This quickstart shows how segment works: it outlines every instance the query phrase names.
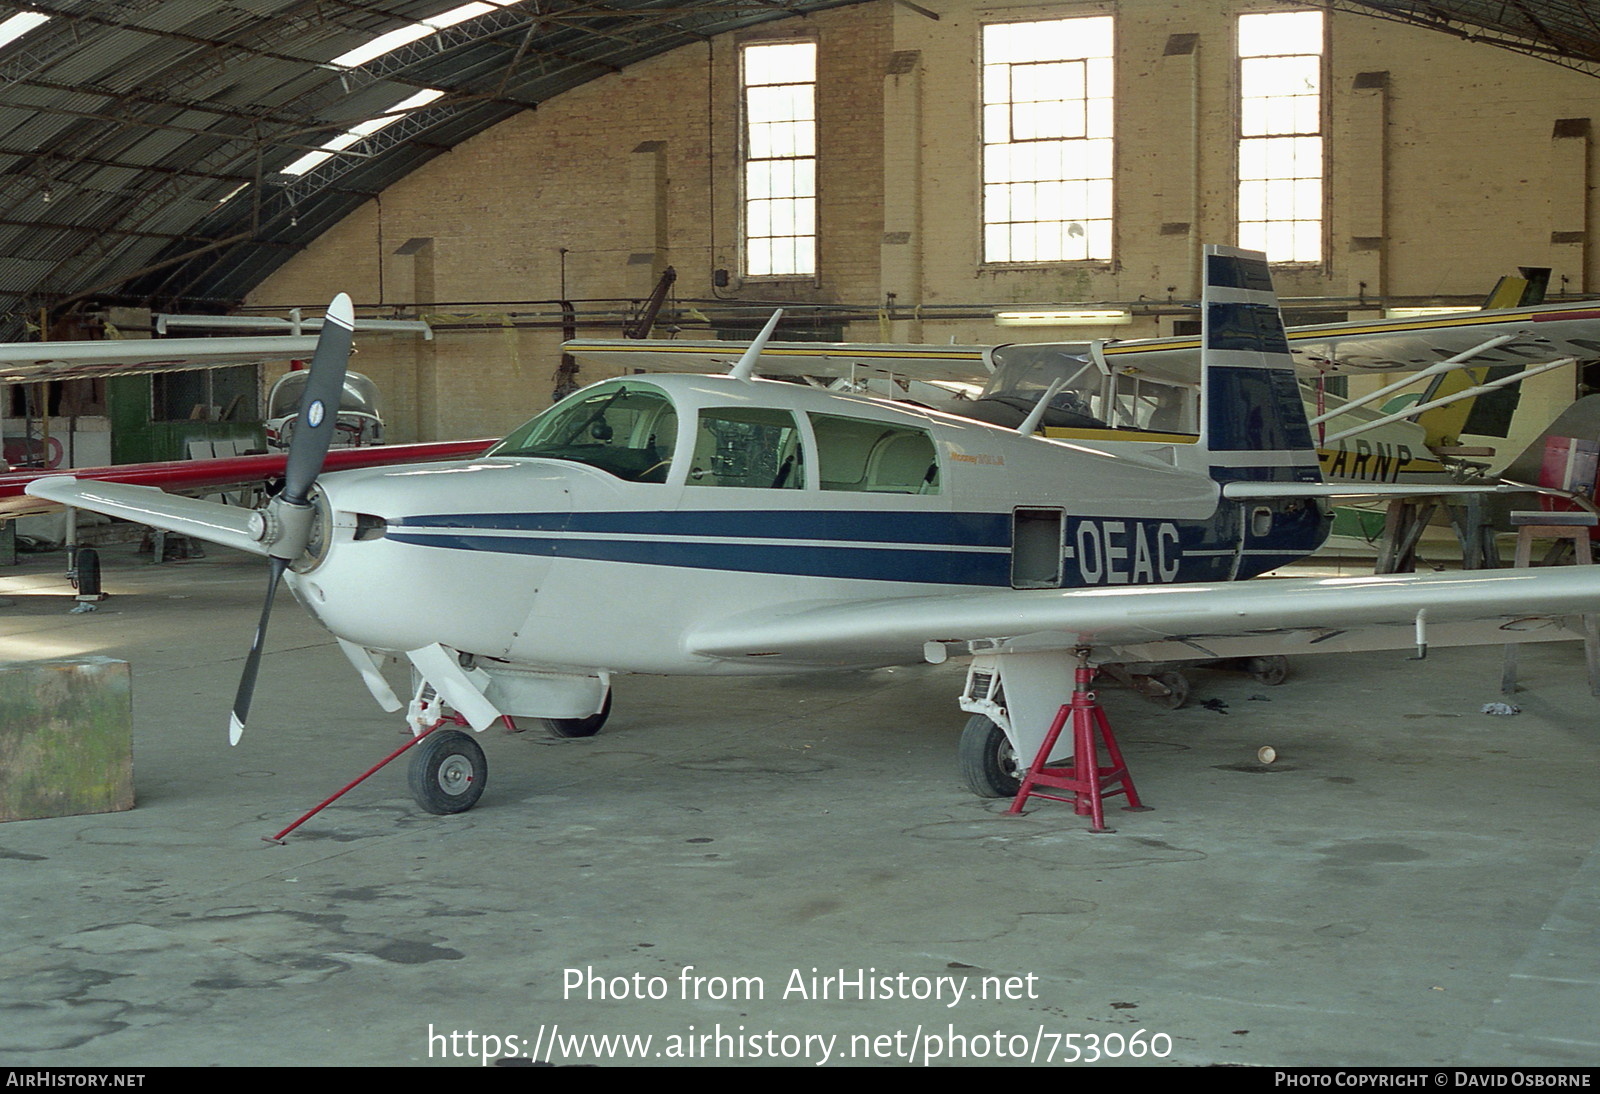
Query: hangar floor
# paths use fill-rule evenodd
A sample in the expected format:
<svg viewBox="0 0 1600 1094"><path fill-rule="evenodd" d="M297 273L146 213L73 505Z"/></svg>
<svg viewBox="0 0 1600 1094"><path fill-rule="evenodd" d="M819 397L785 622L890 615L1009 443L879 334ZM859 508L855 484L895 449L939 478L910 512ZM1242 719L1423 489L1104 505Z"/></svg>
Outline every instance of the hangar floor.
<svg viewBox="0 0 1600 1094"><path fill-rule="evenodd" d="M1103 693L1150 813L1113 813L1116 834L1090 835L1068 806L1043 803L1019 820L965 792L954 771L958 665L751 682L624 678L608 729L588 741L486 733L491 786L477 810L446 819L418 811L395 764L276 846L262 841L400 742L400 720L377 709L326 634L283 597L245 742L229 749L224 724L264 580L256 560L225 554L156 568L117 548L105 557L108 599L95 614L69 615L60 555L32 557L0 579L0 658L24 660L92 653L127 658L134 668L137 805L131 812L0 825L0 1065L458 1064L506 1050L556 1062L781 1061L995 1063L1156 1052L1175 1064L1382 1065L1594 1064L1600 1056L1600 795L1594 773L1600 738L1576 643L1524 652L1520 716L1481 715L1498 684L1499 649L1303 659L1282 688L1197 669L1190 707L1168 713L1117 689ZM580 1042L585 1035L636 1035L651 1042Z"/></svg>

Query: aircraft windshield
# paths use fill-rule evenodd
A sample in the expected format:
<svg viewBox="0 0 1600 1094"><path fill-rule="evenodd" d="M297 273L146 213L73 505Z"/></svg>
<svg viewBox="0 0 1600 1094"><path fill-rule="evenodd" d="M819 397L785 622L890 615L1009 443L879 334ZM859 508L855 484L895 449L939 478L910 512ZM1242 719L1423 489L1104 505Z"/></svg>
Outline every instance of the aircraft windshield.
<svg viewBox="0 0 1600 1094"><path fill-rule="evenodd" d="M580 391L516 429L488 453L493 456L514 456L566 460L590 465L627 481L665 483L677 434L677 413L667 396L654 386L633 381L611 381Z"/></svg>
<svg viewBox="0 0 1600 1094"><path fill-rule="evenodd" d="M287 374L274 384L269 397L268 419L273 419L296 414L310 374L309 370L298 370ZM340 401L340 412L363 413L379 418L377 387L371 379L359 373L347 373Z"/></svg>
<svg viewBox="0 0 1600 1094"><path fill-rule="evenodd" d="M998 401L1025 413L1034 407L1052 383L1061 377L1066 383L1051 400L1042 424L1048 427L1071 428L1115 428L1193 433L1197 431L1197 393L1192 387L1154 381L1134 375L1106 375L1092 359L1088 345L1036 345L1018 344L999 347L993 351L994 370L980 399Z"/></svg>

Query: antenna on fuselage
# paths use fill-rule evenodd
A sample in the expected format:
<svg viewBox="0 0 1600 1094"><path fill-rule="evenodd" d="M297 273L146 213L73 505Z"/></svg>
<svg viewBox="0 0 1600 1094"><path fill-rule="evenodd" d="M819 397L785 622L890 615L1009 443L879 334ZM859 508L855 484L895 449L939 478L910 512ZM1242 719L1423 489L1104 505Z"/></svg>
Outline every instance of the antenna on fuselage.
<svg viewBox="0 0 1600 1094"><path fill-rule="evenodd" d="M783 314L783 309L777 309L764 327L730 371L730 377L742 380L752 379L763 348L776 327Z"/></svg>

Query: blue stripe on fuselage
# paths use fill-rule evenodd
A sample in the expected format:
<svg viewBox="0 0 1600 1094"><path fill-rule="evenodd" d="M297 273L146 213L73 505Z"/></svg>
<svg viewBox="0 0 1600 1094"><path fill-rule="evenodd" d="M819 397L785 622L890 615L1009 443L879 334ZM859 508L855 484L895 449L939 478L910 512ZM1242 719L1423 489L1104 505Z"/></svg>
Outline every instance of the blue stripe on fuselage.
<svg viewBox="0 0 1600 1094"><path fill-rule="evenodd" d="M718 511L662 513L489 514L410 517L389 527L387 540L424 547L739 572L928 584L1010 587L1012 513L930 514ZM1233 542L1238 530L1236 507L1226 506L1208 521L1169 521L1148 518L1066 517L1062 586L1167 583L1225 579L1234 574ZM1315 549L1303 528L1285 528L1250 544L1251 556L1239 567L1238 576L1249 576Z"/></svg>
<svg viewBox="0 0 1600 1094"><path fill-rule="evenodd" d="M424 546L703 569L851 579L963 585L1010 585L1010 554L952 550L919 550L755 543L695 542L630 539L610 540L390 532L388 539Z"/></svg>
<svg viewBox="0 0 1600 1094"><path fill-rule="evenodd" d="M398 528L456 529L654 535L686 535L749 539L799 539L964 547L1010 547L1012 513L961 512L931 513L807 510L685 511L465 514L416 516L394 522Z"/></svg>

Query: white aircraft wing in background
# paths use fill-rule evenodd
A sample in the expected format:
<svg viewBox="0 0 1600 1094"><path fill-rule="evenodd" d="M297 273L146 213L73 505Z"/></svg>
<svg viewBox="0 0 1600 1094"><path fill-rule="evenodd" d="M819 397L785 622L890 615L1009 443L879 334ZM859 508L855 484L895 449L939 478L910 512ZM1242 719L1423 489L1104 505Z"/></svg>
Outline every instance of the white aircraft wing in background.
<svg viewBox="0 0 1600 1094"><path fill-rule="evenodd" d="M993 366L989 359L990 347L967 345L872 344L768 341L762 349L757 369L765 377L804 377L864 379L882 376L905 380L981 383ZM651 372L726 372L741 356L748 344L713 340L615 339L579 339L566 342L563 349L581 363L628 370L639 369Z"/></svg>
<svg viewBox="0 0 1600 1094"><path fill-rule="evenodd" d="M0 344L0 383L24 383L96 378L246 365L309 358L316 348L316 336L253 336L216 338L120 339Z"/></svg>

